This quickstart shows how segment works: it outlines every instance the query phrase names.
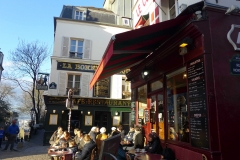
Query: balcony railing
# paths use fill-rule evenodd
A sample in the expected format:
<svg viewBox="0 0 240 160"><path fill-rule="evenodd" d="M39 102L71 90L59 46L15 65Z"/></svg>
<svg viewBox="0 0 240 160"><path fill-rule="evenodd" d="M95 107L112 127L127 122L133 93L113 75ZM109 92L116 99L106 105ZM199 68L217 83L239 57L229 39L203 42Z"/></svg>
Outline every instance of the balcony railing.
<svg viewBox="0 0 240 160"><path fill-rule="evenodd" d="M71 52L70 50L69 55L70 58L75 58L82 59L83 57L83 53L75 52Z"/></svg>

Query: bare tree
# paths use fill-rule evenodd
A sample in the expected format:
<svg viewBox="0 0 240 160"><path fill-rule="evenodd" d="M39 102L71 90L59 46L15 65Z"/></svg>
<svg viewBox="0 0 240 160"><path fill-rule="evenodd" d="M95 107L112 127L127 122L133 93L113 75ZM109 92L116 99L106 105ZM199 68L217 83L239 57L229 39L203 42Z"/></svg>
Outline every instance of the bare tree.
<svg viewBox="0 0 240 160"><path fill-rule="evenodd" d="M32 106L34 109L36 117L36 123L39 123L40 111L40 106L36 104L35 95L35 87L37 78L37 74L39 73L41 65L43 65L44 61L49 57L50 53L47 45L38 41L36 41L28 43L23 40L19 40L19 43L17 47L14 51L11 51L10 58L10 60L14 63L14 67L15 73L14 72L15 77L10 78L15 81L20 87L20 88L30 96L32 101ZM23 80L22 77L28 77L30 78L29 82L28 80Z"/></svg>
<svg viewBox="0 0 240 160"><path fill-rule="evenodd" d="M14 90L14 87L8 84L1 82L0 85L0 122L6 122L8 117L9 119L10 117L10 113L11 109L9 101L11 97L13 97L15 93L13 90Z"/></svg>

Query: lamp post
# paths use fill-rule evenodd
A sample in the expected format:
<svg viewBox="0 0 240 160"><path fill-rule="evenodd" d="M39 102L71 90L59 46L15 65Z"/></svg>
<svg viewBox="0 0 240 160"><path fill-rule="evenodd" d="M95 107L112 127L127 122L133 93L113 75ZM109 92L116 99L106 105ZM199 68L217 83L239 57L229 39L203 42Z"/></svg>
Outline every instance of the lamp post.
<svg viewBox="0 0 240 160"><path fill-rule="evenodd" d="M72 89L69 89L68 93L68 97L66 101L66 108L70 109L69 110L69 114L68 112L69 117L68 124L68 132L70 133L71 118L71 110L73 106L73 104L72 97L73 93Z"/></svg>

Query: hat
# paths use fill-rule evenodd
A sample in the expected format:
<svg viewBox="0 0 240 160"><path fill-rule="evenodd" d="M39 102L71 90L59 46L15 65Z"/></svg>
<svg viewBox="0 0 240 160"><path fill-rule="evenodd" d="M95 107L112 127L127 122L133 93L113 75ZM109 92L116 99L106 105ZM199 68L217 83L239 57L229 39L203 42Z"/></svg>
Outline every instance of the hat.
<svg viewBox="0 0 240 160"><path fill-rule="evenodd" d="M112 127L111 130L116 130L116 127Z"/></svg>
<svg viewBox="0 0 240 160"><path fill-rule="evenodd" d="M106 128L104 127L103 126L100 130L101 133L105 133L106 132Z"/></svg>

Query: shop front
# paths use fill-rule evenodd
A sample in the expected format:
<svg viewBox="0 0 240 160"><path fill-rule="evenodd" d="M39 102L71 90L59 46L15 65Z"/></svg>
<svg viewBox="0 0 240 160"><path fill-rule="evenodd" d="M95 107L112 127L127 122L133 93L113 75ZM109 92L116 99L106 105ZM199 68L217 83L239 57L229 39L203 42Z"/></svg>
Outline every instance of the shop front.
<svg viewBox="0 0 240 160"><path fill-rule="evenodd" d="M102 67L97 69L90 85L93 86L96 80L104 78L115 72L128 67L132 69L127 75L129 81L131 81L132 93L132 110L136 118L135 123L142 126L146 137L151 132L156 132L160 137L163 147L166 145L174 150L177 159L182 160L207 160L234 159L239 156L236 146L229 150L229 147L240 142L236 135L240 130L234 126L238 126L240 110L239 105L240 91L239 87L240 77L240 60L239 49L240 15L235 13L228 15L225 14L227 8L201 3L188 7L184 12L175 19L139 29L116 35L115 40L111 42L102 60ZM203 17L196 19L194 12L201 11ZM119 63L114 67L111 66L117 56ZM137 56L137 58L132 58L132 56Z"/></svg>
<svg viewBox="0 0 240 160"><path fill-rule="evenodd" d="M131 119L130 118L130 111L131 102L130 100L114 99L92 98L85 98L73 97L73 107L71 110L71 116L70 131L73 135L73 129L77 128L81 129L84 133L88 133L93 126L104 127L107 129L107 133L111 133L111 127L115 126L116 128L120 124L122 124L125 130L128 132ZM67 97L59 96L44 96L44 100L46 105L45 120L45 132L43 142L44 146L49 144L49 140L53 132L60 126L65 130L68 130L69 120L69 109L66 108L66 101Z"/></svg>

